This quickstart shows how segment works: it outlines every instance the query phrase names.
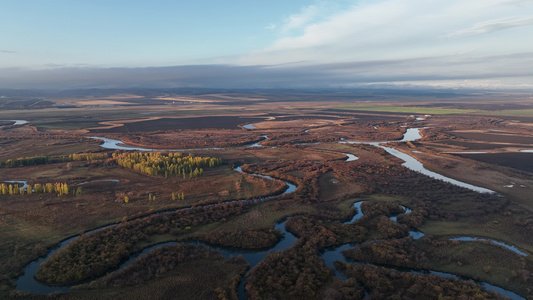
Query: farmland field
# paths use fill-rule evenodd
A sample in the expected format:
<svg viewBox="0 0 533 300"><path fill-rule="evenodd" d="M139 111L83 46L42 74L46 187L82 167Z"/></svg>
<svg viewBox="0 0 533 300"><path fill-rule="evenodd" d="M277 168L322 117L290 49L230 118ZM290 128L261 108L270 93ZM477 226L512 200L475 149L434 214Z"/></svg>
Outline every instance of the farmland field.
<svg viewBox="0 0 533 300"><path fill-rule="evenodd" d="M533 153L498 153L490 154L462 154L461 156L475 160L477 160L488 163L495 164L512 168L528 172L533 173Z"/></svg>

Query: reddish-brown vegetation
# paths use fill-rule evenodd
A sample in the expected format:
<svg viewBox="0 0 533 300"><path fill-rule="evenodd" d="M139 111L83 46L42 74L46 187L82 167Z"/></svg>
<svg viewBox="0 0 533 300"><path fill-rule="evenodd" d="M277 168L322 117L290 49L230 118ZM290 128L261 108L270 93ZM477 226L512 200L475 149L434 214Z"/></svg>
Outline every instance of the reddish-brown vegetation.
<svg viewBox="0 0 533 300"><path fill-rule="evenodd" d="M78 282L96 276L102 275L108 270L116 267L133 252L137 243L148 240L152 235L169 233L177 236L185 234L194 226L219 221L246 210L247 206L240 202L188 209L139 219L114 227L83 236L59 251L41 266L36 276L39 281L50 283L69 283Z"/></svg>
<svg viewBox="0 0 533 300"><path fill-rule="evenodd" d="M445 279L441 277L432 275L419 275L408 272L402 272L392 269L365 264L357 264L351 265L339 263L335 265L341 269L349 278L357 281L369 294L372 299L401 299L403 298L420 300L427 299L444 299L448 300L457 299L506 299L496 293L485 292L475 283L458 279ZM339 295L339 299L343 299L343 295Z"/></svg>
<svg viewBox="0 0 533 300"><path fill-rule="evenodd" d="M234 247L248 249L253 249L266 248L275 245L283 235L278 230L272 229L264 229L262 230L232 231L225 230L209 233L202 234L197 237L200 240L213 244L229 247Z"/></svg>

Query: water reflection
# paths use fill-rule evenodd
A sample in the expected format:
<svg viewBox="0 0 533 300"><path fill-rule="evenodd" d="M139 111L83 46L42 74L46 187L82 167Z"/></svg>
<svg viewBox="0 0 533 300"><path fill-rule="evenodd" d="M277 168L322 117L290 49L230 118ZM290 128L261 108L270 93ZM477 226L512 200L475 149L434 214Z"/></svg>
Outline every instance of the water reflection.
<svg viewBox="0 0 533 300"><path fill-rule="evenodd" d="M502 242L490 239L481 238L475 237L459 237L455 238L452 238L449 240L456 241L479 242L485 242L491 244L495 244L501 246L510 250L513 252L522 256L528 256L528 254L520 250L516 247Z"/></svg>
<svg viewBox="0 0 533 300"><path fill-rule="evenodd" d="M463 182L452 178L447 177L435 172L428 170L417 160L413 157L396 149L382 145L385 143L400 142L411 142L422 138L420 130L425 128L408 128L406 132L401 140L394 141L372 142L346 142L353 144L367 144L384 149L388 153L405 161L402 165L412 170L423 174L432 178L447 182L457 186L469 189L481 193L494 193L494 191Z"/></svg>

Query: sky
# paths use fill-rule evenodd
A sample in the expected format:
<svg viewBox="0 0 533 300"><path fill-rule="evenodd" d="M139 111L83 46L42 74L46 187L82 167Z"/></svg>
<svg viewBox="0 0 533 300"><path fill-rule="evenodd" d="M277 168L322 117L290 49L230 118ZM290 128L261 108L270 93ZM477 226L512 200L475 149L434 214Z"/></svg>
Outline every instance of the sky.
<svg viewBox="0 0 533 300"><path fill-rule="evenodd" d="M533 0L290 0L249 1L240 0L212 1L158 0L149 1L133 0L0 0L0 88L44 88L181 87L266 88L308 88L405 87L513 89L533 89Z"/></svg>

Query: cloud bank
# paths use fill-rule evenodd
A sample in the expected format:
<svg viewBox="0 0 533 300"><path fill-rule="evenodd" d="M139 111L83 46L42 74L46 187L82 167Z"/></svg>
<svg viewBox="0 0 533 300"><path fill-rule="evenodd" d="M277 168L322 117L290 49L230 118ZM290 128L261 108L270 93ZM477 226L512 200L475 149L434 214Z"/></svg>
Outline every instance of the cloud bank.
<svg viewBox="0 0 533 300"><path fill-rule="evenodd" d="M430 57L406 59L372 60L317 64L297 63L293 64L241 66L231 65L200 65L142 68L102 68L74 67L38 70L14 69L0 70L0 88L106 88L139 87L161 88L168 87L240 88L348 88L381 85L387 85L399 87L414 86L451 88L455 87L472 88L533 89L533 70L530 66L533 61L533 52L513 55L492 56L471 58L458 56ZM531 62L524 65L524 61Z"/></svg>

